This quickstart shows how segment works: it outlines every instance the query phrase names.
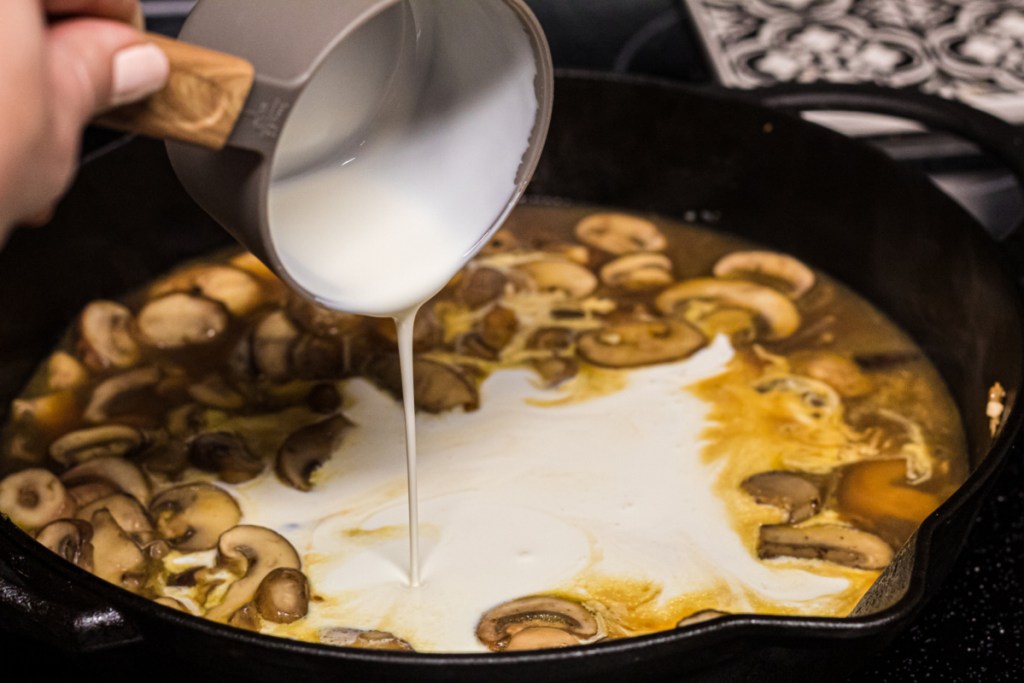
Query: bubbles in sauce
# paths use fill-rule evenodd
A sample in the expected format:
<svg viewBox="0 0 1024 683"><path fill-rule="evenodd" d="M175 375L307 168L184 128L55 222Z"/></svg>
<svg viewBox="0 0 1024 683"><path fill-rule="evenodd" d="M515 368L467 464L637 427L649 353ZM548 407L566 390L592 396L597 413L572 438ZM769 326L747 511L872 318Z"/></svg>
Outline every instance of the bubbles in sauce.
<svg viewBox="0 0 1024 683"><path fill-rule="evenodd" d="M918 524L955 489L967 471L960 422L939 377L911 341L874 308L823 274L723 235L673 222L579 208L524 206L515 211L490 245L424 306L413 329L420 450L421 587L408 587L406 486L402 460L404 427L395 328L384 321L341 314L298 300L249 257L189 266L124 303L93 303L15 405L4 439L5 471L20 471L0 481L0 506L17 523L73 561L116 583L180 609L272 634L359 647L437 651L513 650L583 644L672 628L729 613L846 615ZM264 564L242 559L222 542L249 528ZM32 507L8 492L52 492ZM97 558L117 556L126 564L112 567ZM284 605L304 607L294 619Z"/></svg>

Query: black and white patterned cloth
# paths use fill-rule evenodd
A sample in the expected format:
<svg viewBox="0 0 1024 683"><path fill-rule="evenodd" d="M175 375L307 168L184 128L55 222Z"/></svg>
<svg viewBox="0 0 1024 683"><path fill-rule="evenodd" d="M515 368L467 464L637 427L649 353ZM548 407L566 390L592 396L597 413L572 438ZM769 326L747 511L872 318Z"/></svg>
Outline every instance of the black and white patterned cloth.
<svg viewBox="0 0 1024 683"><path fill-rule="evenodd" d="M956 98L1016 122L1024 122L1024 0L685 0L720 79L727 86L749 88L783 82L868 82L895 87L917 87L925 92Z"/></svg>

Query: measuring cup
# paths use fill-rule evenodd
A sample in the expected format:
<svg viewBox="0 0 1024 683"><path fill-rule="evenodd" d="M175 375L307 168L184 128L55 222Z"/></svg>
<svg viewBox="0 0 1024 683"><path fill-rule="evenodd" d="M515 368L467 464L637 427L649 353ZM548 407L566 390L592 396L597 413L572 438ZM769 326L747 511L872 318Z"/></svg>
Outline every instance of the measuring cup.
<svg viewBox="0 0 1024 683"><path fill-rule="evenodd" d="M479 114L480 123L491 125L490 140L475 140L474 146L495 143L493 114L511 111L528 118L521 147L494 145L493 164L477 164L473 174L485 177L491 166L510 168L508 188L490 198L487 217L464 246L463 263L485 244L521 195L537 164L549 124L553 86L551 57L541 27L522 0L200 0L184 26L180 40L244 59L202 63L190 54L177 59L174 44L165 43L173 64L169 88L150 102L107 116L108 123L165 137L182 137L206 146L168 141L170 161L189 194L238 240L298 291L318 299L314 280L300 276L295 262L285 264L280 245L288 225L275 225L267 204L274 183L328 164L343 163L385 126L393 151L420 145L438 121L458 112L472 111L484 94L503 84L500 108ZM466 169L458 170L458 160L435 158L402 175L402 189L433 195L452 184L466 183ZM192 107L187 125L167 125L165 97L177 100L173 107ZM176 82L175 67L191 59L192 74ZM475 190L466 187L470 201Z"/></svg>

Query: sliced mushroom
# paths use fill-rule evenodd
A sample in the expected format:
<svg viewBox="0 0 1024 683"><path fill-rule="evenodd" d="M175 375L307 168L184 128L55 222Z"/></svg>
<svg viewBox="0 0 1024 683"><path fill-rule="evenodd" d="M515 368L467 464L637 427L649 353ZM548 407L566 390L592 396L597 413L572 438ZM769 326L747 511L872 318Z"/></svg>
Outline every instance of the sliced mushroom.
<svg viewBox="0 0 1024 683"><path fill-rule="evenodd" d="M600 269L600 279L605 285L631 292L639 292L666 287L673 283L672 261L663 254L637 253L621 256L607 263Z"/></svg>
<svg viewBox="0 0 1024 683"><path fill-rule="evenodd" d="M30 398L19 398L11 401L11 417L13 422L25 425L29 425L36 430L52 433L61 433L73 428L79 421L80 405L73 391L58 391L51 393Z"/></svg>
<svg viewBox="0 0 1024 683"><path fill-rule="evenodd" d="M301 569L301 564L298 554L285 538L267 528L242 524L223 533L218 542L218 564L244 575L230 585L220 604L210 609L206 616L212 620L225 621L241 607L252 600L264 578L275 569L282 567Z"/></svg>
<svg viewBox="0 0 1024 683"><path fill-rule="evenodd" d="M211 549L215 547L221 534L238 524L241 518L241 510L230 494L215 486L204 483L192 483L168 489L155 497L150 507L158 534L174 549L183 552L192 552Z"/></svg>
<svg viewBox="0 0 1024 683"><path fill-rule="evenodd" d="M115 416L132 410L142 392L154 387L161 379L161 372L155 367L141 367L114 376L104 381L95 387L83 414L85 420L93 424L105 422Z"/></svg>
<svg viewBox="0 0 1024 683"><path fill-rule="evenodd" d="M289 299L286 307L287 315L301 328L307 332L320 337L344 338L355 334L360 331L364 323L365 319L359 316L330 309L298 296L294 296Z"/></svg>
<svg viewBox="0 0 1024 683"><path fill-rule="evenodd" d="M290 376L290 359L291 349L301 333L283 311L276 311L264 317L253 330L251 339L252 361L257 373L261 376L271 380L281 380Z"/></svg>
<svg viewBox="0 0 1024 683"><path fill-rule="evenodd" d="M207 344L221 336L228 328L230 321L228 310L220 303L211 299L183 293L172 293L150 301L139 312L136 325L141 339L152 347L172 350L190 346Z"/></svg>
<svg viewBox="0 0 1024 683"><path fill-rule="evenodd" d="M91 303L81 312L78 323L79 340L78 351L86 364L97 370L112 368L126 369L136 364L141 357L140 350L132 333L132 315L128 308L116 302L99 300Z"/></svg>
<svg viewBox="0 0 1024 683"><path fill-rule="evenodd" d="M277 456L276 471L283 482L301 491L308 491L312 489L311 475L318 469L332 456L339 442L352 424L345 416L339 414L316 423L304 427L291 434L283 443Z"/></svg>
<svg viewBox="0 0 1024 683"><path fill-rule="evenodd" d="M506 650L517 635L524 631L544 629L545 631L525 636L521 644L539 643L539 647L563 646L567 644L579 644L598 636L599 624L594 614L578 603L553 596L533 596L510 601L494 607L483 615L476 629L477 638L490 649L496 651ZM567 643L561 636L554 638L547 629L559 630L575 638L575 643Z"/></svg>
<svg viewBox="0 0 1024 683"><path fill-rule="evenodd" d="M145 509L136 499L125 494L116 493L95 501L77 511L76 516L80 520L91 521L95 513L101 510L107 510L116 521L118 526L140 547L153 541L155 537L152 521Z"/></svg>
<svg viewBox="0 0 1024 683"><path fill-rule="evenodd" d="M70 516L74 511L74 502L59 479L50 471L39 468L30 468L9 475L0 481L0 510L5 514L18 526L27 532L33 532L58 519Z"/></svg>
<svg viewBox="0 0 1024 683"><path fill-rule="evenodd" d="M94 549L93 558L93 573L100 578L138 593L144 585L147 572L147 559L144 553L119 525L109 510L103 508L96 511L89 520L93 529L92 544Z"/></svg>
<svg viewBox="0 0 1024 683"><path fill-rule="evenodd" d="M75 358L64 351L57 351L50 356L46 365L46 382L48 391L59 391L74 390L83 386L89 380L89 371Z"/></svg>
<svg viewBox="0 0 1024 683"><path fill-rule="evenodd" d="M475 410L480 403L475 386L457 369L439 362L419 358L415 358L413 367L415 404L417 408L429 413L439 413L461 407L468 411ZM397 358L392 353L375 359L368 369L369 373L380 382L383 387L399 397L402 393L400 371Z"/></svg>
<svg viewBox="0 0 1024 683"><path fill-rule="evenodd" d="M631 215L619 213L597 213L582 219L575 227L576 237L585 244L612 254L618 255L644 251L662 251L667 245L667 239L651 221Z"/></svg>
<svg viewBox="0 0 1024 683"><path fill-rule="evenodd" d="M97 480L66 487L69 495L70 495L78 508L83 507L95 501L113 494L120 491L114 485L106 481L101 481Z"/></svg>
<svg viewBox="0 0 1024 683"><path fill-rule="evenodd" d="M245 404L245 397L239 392L234 389L219 375L208 375L198 382L189 386L187 392L192 399L207 406L229 410L236 410L242 408Z"/></svg>
<svg viewBox="0 0 1024 683"><path fill-rule="evenodd" d="M144 436L138 429L124 425L110 424L71 432L54 441L51 445L49 451L52 458L59 463L66 466L108 456L123 457L141 448L144 443Z"/></svg>
<svg viewBox="0 0 1024 683"><path fill-rule="evenodd" d="M199 265L176 272L165 278L150 288L149 297L154 299L173 293L183 293L200 296L221 303L234 315L243 316L261 305L263 297L261 284L250 274L237 268L223 265Z"/></svg>
<svg viewBox="0 0 1024 683"><path fill-rule="evenodd" d="M841 395L848 398L855 398L867 395L873 390L874 386L872 381L853 360L833 352L819 351L805 351L794 354L790 359L793 371L827 383Z"/></svg>
<svg viewBox="0 0 1024 683"><path fill-rule="evenodd" d="M211 432L198 435L187 442L189 461L199 469L215 473L225 482L234 484L250 480L262 472L265 466L262 460L251 452L243 439L237 434L229 432Z"/></svg>
<svg viewBox="0 0 1024 683"><path fill-rule="evenodd" d="M90 524L84 521L76 519L61 519L50 523L41 529L36 536L36 540L46 547L66 560L88 571L92 571L94 549L91 542L92 534L92 528Z"/></svg>
<svg viewBox="0 0 1024 683"><path fill-rule="evenodd" d="M456 299L462 302L471 310L476 310L498 299L504 292L508 279L503 273L493 268L485 267L477 267L463 274L455 293Z"/></svg>
<svg viewBox="0 0 1024 683"><path fill-rule="evenodd" d="M546 358L537 358L530 362L548 386L555 386L577 374L578 370L578 363L574 357L570 355L575 338L575 332L567 328L555 327L543 327L533 332L527 342L527 350L550 351L552 355Z"/></svg>
<svg viewBox="0 0 1024 683"><path fill-rule="evenodd" d="M61 475L62 482L68 487L78 486L97 481L108 483L116 489L133 497L145 506L149 503L151 491L149 483L142 471L133 463L117 457L102 457L89 460L72 468Z"/></svg>
<svg viewBox="0 0 1024 683"><path fill-rule="evenodd" d="M783 525L766 525L761 527L758 548L759 558L767 559L785 556L799 558L818 559L860 569L878 570L887 566L894 556L893 549L883 540L875 535L855 528L831 524L802 527Z"/></svg>
<svg viewBox="0 0 1024 683"><path fill-rule="evenodd" d="M645 321L623 323L584 333L579 338L577 346L580 355L589 362L601 366L617 368L635 367L667 362L685 358L703 346L706 341L702 334L687 323L680 321Z"/></svg>
<svg viewBox="0 0 1024 683"><path fill-rule="evenodd" d="M136 459L147 472L164 476L171 479L177 479L188 466L188 448L186 443L182 438L172 437L153 445L141 453Z"/></svg>
<svg viewBox="0 0 1024 683"><path fill-rule="evenodd" d="M681 627L690 626L726 616L730 616L728 612L724 612L714 609L704 609L693 613L681 619L677 622L676 627Z"/></svg>
<svg viewBox="0 0 1024 683"><path fill-rule="evenodd" d="M410 652L414 649L409 643L388 632L373 630L363 630L340 627L334 627L320 631L320 642L336 646L378 650L405 651Z"/></svg>
<svg viewBox="0 0 1024 683"><path fill-rule="evenodd" d="M815 284L815 276L812 270L796 258L782 253L770 251L753 250L733 252L720 259L713 268L714 276L725 278L745 278L764 281L770 285L776 286L793 299L798 299L808 292Z"/></svg>
<svg viewBox="0 0 1024 683"><path fill-rule="evenodd" d="M798 330L801 323L800 314L790 299L773 288L745 281L713 278L695 278L673 285L659 294L655 302L657 309L665 314L672 314L685 302L693 300L706 300L718 302L726 306L744 308L755 312L765 328L765 338L769 340L784 339Z"/></svg>
<svg viewBox="0 0 1024 683"><path fill-rule="evenodd" d="M337 411L341 407L342 401L342 397L336 386L330 383L318 383L311 388L306 397L306 403L310 409L317 413L324 414L331 414Z"/></svg>
<svg viewBox="0 0 1024 683"><path fill-rule="evenodd" d="M343 376L345 372L344 348L341 340L305 334L299 337L291 347L289 361L295 376L304 379L316 379L339 378Z"/></svg>
<svg viewBox="0 0 1024 683"><path fill-rule="evenodd" d="M248 603L231 615L227 623L232 626L254 632L259 632L261 628L261 622L260 617L253 603Z"/></svg>
<svg viewBox="0 0 1024 683"><path fill-rule="evenodd" d="M511 341L518 329L519 325L516 315L512 310L499 306L495 306L481 319L479 332L482 343L494 351L500 351Z"/></svg>
<svg viewBox="0 0 1024 683"><path fill-rule="evenodd" d="M296 569L284 567L279 567L268 574L259 585L254 601L255 607L261 616L269 621L277 623L291 623L307 615L310 596L308 582L304 574Z"/></svg>
<svg viewBox="0 0 1024 683"><path fill-rule="evenodd" d="M796 523L807 519L815 515L820 511L822 503L822 491L819 481L812 481L810 477L801 473L782 471L769 471L750 476L740 484L743 490L754 498L758 504L769 505L787 511L789 523Z"/></svg>
<svg viewBox="0 0 1024 683"><path fill-rule="evenodd" d="M518 270L526 274L538 290L546 292L561 292L572 298L583 298L589 296L597 288L598 282L597 277L588 269L576 263L566 260L549 259L524 263L518 266Z"/></svg>
<svg viewBox="0 0 1024 683"><path fill-rule="evenodd" d="M520 244L519 240L514 233L507 229L503 228L495 232L490 241L483 248L480 253L483 255L491 255L505 253L509 253L520 249Z"/></svg>

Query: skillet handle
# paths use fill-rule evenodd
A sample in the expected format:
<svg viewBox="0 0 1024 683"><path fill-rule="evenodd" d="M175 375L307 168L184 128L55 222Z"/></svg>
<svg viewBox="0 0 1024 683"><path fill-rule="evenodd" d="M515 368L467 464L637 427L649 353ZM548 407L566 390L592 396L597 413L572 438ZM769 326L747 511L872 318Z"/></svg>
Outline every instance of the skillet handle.
<svg viewBox="0 0 1024 683"><path fill-rule="evenodd" d="M743 92L765 106L795 113L806 111L846 111L872 113L894 116L918 122L933 130L951 133L973 143L1005 165L1014 176L1020 188L1024 189L1024 131L997 117L960 102L922 93L912 89L895 89L866 84L844 84L815 83L811 84L787 84L751 90ZM1010 235L1018 235L1023 231L1019 228Z"/></svg>
<svg viewBox="0 0 1024 683"><path fill-rule="evenodd" d="M113 607L89 604L81 588L54 574L47 576L29 576L16 570L17 553L0 558L0 621L3 625L3 631L10 631L66 652L81 654L102 651L127 645L141 640L141 635L132 623Z"/></svg>

